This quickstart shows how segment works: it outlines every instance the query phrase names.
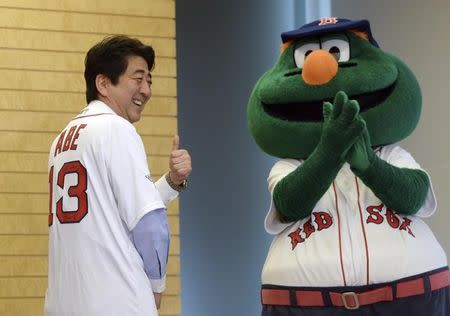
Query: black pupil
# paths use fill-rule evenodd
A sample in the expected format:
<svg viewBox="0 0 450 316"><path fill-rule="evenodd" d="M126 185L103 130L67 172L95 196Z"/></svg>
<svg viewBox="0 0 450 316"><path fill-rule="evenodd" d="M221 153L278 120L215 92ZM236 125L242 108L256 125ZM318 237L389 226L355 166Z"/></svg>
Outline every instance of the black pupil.
<svg viewBox="0 0 450 316"><path fill-rule="evenodd" d="M330 55L331 53L338 62L340 58L340 49L338 47L334 46L329 49Z"/></svg>
<svg viewBox="0 0 450 316"><path fill-rule="evenodd" d="M309 50L305 53L305 57L307 57L311 52L312 54L313 50Z"/></svg>

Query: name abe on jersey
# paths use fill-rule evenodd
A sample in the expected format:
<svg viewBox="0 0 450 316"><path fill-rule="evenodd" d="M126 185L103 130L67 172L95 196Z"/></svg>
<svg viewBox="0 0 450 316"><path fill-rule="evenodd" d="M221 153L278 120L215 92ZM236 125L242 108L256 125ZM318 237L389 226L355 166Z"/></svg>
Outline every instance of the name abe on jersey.
<svg viewBox="0 0 450 316"><path fill-rule="evenodd" d="M53 183L56 182L57 186L62 190L65 188L66 176L72 173L76 178L76 184L71 185L67 190L68 197L77 199L77 205L76 209L64 210L64 196L57 199L55 207L56 211L56 216L61 224L79 223L88 213L87 180L87 170L79 160L65 162L59 170L54 171L54 165L50 166L49 175L49 190L50 194L48 224L49 227L53 225L53 214L52 210L53 200ZM53 158L59 154L70 150L75 151L78 147L77 142L83 129L87 127L87 124L78 124L64 130L60 134L53 153ZM56 171L56 179L53 178Z"/></svg>
<svg viewBox="0 0 450 316"><path fill-rule="evenodd" d="M54 155L55 156L60 153L69 150L75 150L77 149L77 145L76 141L77 141L80 135L80 130L84 129L87 125L88 124L78 124L80 125L75 125L70 128L68 132L67 133L67 129L63 130L60 135L58 139L58 141L55 148Z"/></svg>

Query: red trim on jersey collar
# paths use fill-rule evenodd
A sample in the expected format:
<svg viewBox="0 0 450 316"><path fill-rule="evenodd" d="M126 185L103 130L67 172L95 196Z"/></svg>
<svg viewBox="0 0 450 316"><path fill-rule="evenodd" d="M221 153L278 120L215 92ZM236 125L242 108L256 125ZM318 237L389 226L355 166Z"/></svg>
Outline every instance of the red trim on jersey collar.
<svg viewBox="0 0 450 316"><path fill-rule="evenodd" d="M75 120L87 117L90 117L104 115L116 115L113 113L96 113L98 114L94 114L88 115L78 116L72 119L72 121Z"/></svg>

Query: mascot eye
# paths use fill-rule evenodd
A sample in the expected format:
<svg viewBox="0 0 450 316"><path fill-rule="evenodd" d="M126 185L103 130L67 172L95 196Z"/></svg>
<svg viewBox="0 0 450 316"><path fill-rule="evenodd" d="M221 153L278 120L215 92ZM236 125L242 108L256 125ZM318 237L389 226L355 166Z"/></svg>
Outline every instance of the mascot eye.
<svg viewBox="0 0 450 316"><path fill-rule="evenodd" d="M350 56L350 49L349 44L347 41L340 39L331 39L333 40L328 40L323 42L322 45L322 49L329 52L329 53L333 55L338 62L345 62L349 60Z"/></svg>
<svg viewBox="0 0 450 316"><path fill-rule="evenodd" d="M307 43L309 44L302 45L296 48L294 52L294 57L295 63L298 68L302 68L304 63L305 58L309 55L312 51L320 49L320 47L319 43Z"/></svg>

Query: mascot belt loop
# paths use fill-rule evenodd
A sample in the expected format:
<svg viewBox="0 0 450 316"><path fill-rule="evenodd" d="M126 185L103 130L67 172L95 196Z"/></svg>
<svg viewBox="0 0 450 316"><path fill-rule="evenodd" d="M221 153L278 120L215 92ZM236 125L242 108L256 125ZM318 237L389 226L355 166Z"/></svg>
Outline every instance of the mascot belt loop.
<svg viewBox="0 0 450 316"><path fill-rule="evenodd" d="M282 33L281 53L277 62L257 82L251 94L247 111L249 129L257 145L266 153L279 158L268 174L268 185L272 200L264 223L266 231L274 237L262 271L262 316L307 315L346 315L359 310L366 315L450 315L450 277L446 254L423 219L436 213L436 202L429 174L415 161L412 155L397 144L412 133L419 122L422 106L420 87L412 71L397 57L381 49L372 34L369 22L332 17L318 20L291 31Z"/></svg>

